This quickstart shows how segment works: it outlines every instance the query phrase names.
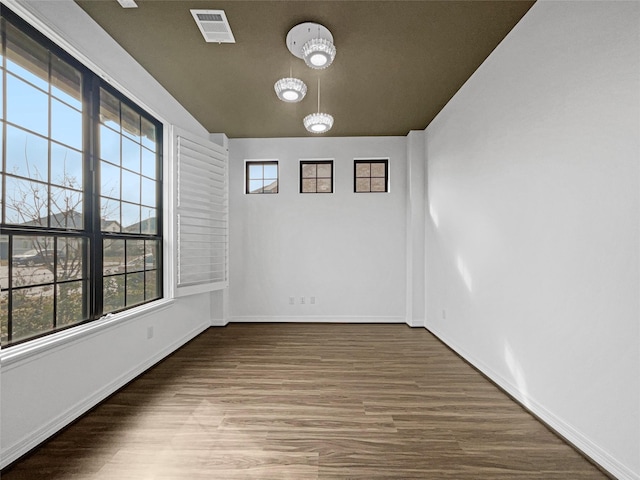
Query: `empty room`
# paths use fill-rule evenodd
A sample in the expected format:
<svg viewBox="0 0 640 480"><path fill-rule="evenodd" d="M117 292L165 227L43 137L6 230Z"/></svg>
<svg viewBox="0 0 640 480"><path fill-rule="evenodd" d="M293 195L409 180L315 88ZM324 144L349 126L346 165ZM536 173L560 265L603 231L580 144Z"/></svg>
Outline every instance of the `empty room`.
<svg viewBox="0 0 640 480"><path fill-rule="evenodd" d="M640 479L640 1L91 0L0 0L0 467L3 480L358 479Z"/></svg>

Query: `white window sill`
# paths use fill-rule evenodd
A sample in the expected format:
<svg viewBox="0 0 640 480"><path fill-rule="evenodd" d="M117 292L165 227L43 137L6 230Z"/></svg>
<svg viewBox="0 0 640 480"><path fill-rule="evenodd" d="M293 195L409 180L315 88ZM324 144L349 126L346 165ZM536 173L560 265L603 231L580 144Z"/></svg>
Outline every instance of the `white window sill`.
<svg viewBox="0 0 640 480"><path fill-rule="evenodd" d="M174 299L162 299L160 300L129 309L115 314L108 314L97 320L71 328L11 347L0 349L0 363L3 370L12 365L43 354L53 349L59 348L67 344L81 340L121 325L129 320L167 309L174 303Z"/></svg>

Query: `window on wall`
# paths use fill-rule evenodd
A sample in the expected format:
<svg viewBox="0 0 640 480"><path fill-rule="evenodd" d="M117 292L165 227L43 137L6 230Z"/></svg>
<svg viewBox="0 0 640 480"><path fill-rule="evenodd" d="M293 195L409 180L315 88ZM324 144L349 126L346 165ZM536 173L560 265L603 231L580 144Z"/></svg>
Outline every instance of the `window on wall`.
<svg viewBox="0 0 640 480"><path fill-rule="evenodd" d="M246 161L246 194L271 194L278 193L278 161Z"/></svg>
<svg viewBox="0 0 640 480"><path fill-rule="evenodd" d="M357 193L382 192L388 192L388 160L354 160L354 191Z"/></svg>
<svg viewBox="0 0 640 480"><path fill-rule="evenodd" d="M332 193L333 189L333 161L329 160L316 161L302 160L300 163L300 193Z"/></svg>
<svg viewBox="0 0 640 480"><path fill-rule="evenodd" d="M0 24L2 35L0 66L0 140L2 156L0 163L0 214L2 231L0 238L0 345L7 346L99 318L104 314L129 308L161 297L161 124L117 92L102 84L100 79L9 11L3 8Z"/></svg>

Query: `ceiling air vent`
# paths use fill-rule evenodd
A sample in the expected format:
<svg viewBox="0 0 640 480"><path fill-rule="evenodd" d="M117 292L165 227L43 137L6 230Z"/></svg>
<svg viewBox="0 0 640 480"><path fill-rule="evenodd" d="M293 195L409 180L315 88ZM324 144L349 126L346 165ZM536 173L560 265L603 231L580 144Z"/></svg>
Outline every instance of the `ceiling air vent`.
<svg viewBox="0 0 640 480"><path fill-rule="evenodd" d="M206 42L225 43L235 43L235 39L233 35L225 14L223 10L190 10L192 15Z"/></svg>

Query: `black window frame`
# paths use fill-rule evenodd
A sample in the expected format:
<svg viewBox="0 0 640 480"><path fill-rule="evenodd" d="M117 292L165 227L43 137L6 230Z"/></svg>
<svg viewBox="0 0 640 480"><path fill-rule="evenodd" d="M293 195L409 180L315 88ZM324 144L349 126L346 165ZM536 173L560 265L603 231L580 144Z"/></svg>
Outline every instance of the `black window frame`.
<svg viewBox="0 0 640 480"><path fill-rule="evenodd" d="M247 160L245 163L245 194L254 195L260 195L262 194L267 195L278 194L280 183L279 177L280 173L279 164L278 160ZM250 167L258 165L263 167L267 165L275 165L276 169L276 186L275 191L264 191L264 183L265 177L263 168L263 173L262 177L250 178ZM261 180L263 183L262 191L258 192L250 190L250 184L251 180ZM271 179L270 177L266 177L266 179Z"/></svg>
<svg viewBox="0 0 640 480"><path fill-rule="evenodd" d="M300 160L299 179L299 192L302 194L329 194L334 192L334 160ZM317 175L317 171L315 177L303 177L303 170L305 165L330 165L330 177L321 177ZM318 179L326 179L330 180L330 191L318 191L317 184ZM315 191L304 191L303 182L305 180L309 180L311 179L316 180L316 187Z"/></svg>
<svg viewBox="0 0 640 480"><path fill-rule="evenodd" d="M103 244L106 239L115 238L153 241L157 248L152 269L156 280L155 296L146 298L146 284L142 287L144 300L109 312L116 313L162 299L164 294L162 257L163 231L163 151L164 135L162 122L116 89L58 45L3 5L0 26L2 57L7 60L7 22L47 51L49 83L51 85L52 59L56 56L80 72L82 85L81 97L82 119L82 222L81 228L56 227L51 225L51 210L47 210L47 220L44 226L21 223L6 223L5 218L8 203L4 201L8 194L6 187L7 178L15 175L7 171L7 127L25 129L21 124L14 126L7 118L7 68L1 69L2 81L2 117L0 124L2 131L0 175L2 202L0 217L3 243L0 248L7 249L2 256L7 258L7 285L2 288L2 294L6 294L6 338L0 338L1 348L10 347L103 318L104 292ZM155 188L156 202L155 233L103 232L100 205L100 93L101 89L109 92L152 124L155 129ZM45 284L53 288L53 315L51 328L15 339L14 335L12 293L26 286L14 285L13 272L15 258L11 256L14 239L34 236L51 237L53 241L53 280ZM82 301L82 319L66 325L57 325L56 310L59 300L57 296L57 285L66 283L58 280L56 271L60 255L56 244L60 240L82 239L83 248L80 256L83 286ZM51 110L49 110L49 133L44 139L48 141L48 163L52 162ZM54 98L50 87L48 97L49 106ZM146 279L146 262L143 258L143 278ZM52 181L49 177L46 184L48 189L52 188Z"/></svg>
<svg viewBox="0 0 640 480"><path fill-rule="evenodd" d="M354 159L354 168L353 172L354 178L354 193L389 193L389 159ZM357 168L359 164L382 164L385 166L385 170L384 177L377 176L375 177L370 174L369 176L357 176ZM357 182L359 178L368 178L370 181L370 185L371 185L371 179L376 178L384 178L384 183L385 185L384 190L371 190L371 186L369 188L369 190L357 190Z"/></svg>

